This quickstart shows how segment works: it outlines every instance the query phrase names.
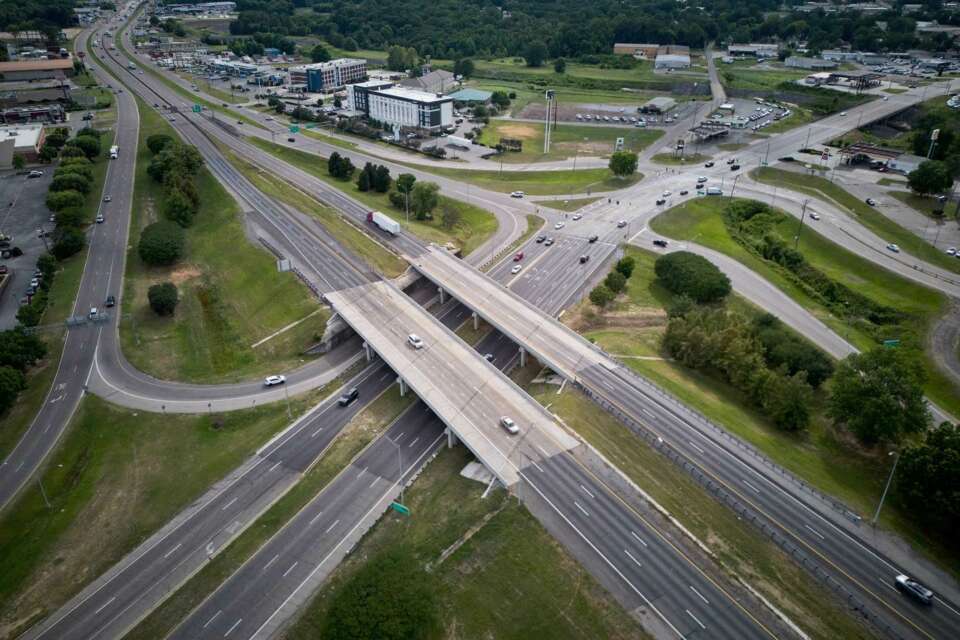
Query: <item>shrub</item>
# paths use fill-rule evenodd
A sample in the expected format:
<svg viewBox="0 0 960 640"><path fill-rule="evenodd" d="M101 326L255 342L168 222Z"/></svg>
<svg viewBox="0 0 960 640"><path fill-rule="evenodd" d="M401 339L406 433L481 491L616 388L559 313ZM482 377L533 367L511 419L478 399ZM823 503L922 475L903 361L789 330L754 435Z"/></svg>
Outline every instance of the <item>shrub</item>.
<svg viewBox="0 0 960 640"><path fill-rule="evenodd" d="M185 242L184 232L181 227L170 221L160 221L147 226L142 232L138 246L138 253L145 264L153 266L169 265L175 263L183 254Z"/></svg>
<svg viewBox="0 0 960 640"><path fill-rule="evenodd" d="M87 194L92 189L91 180L82 175L75 173L64 173L54 177L49 188L51 192L75 191L82 194Z"/></svg>
<svg viewBox="0 0 960 640"><path fill-rule="evenodd" d="M74 227L66 227L57 231L56 236L56 240L51 251L54 256L59 260L63 260L77 253L82 250L85 244L85 237L83 233Z"/></svg>
<svg viewBox="0 0 960 640"><path fill-rule="evenodd" d="M176 286L170 282L165 282L153 285L148 290L148 299L151 309L157 314L163 316L173 314L178 303L178 291Z"/></svg>
<svg viewBox="0 0 960 640"><path fill-rule="evenodd" d="M607 275L604 281L604 285L616 294L620 293L626 287L626 279L623 274L618 271L614 270Z"/></svg>
<svg viewBox="0 0 960 640"><path fill-rule="evenodd" d="M615 267L616 271L620 272L626 279L630 278L634 270L636 262L634 258L630 256L626 256L618 261Z"/></svg>
<svg viewBox="0 0 960 640"><path fill-rule="evenodd" d="M26 388L25 376L19 371L9 366L0 366L0 415L8 410L14 403L20 391Z"/></svg>
<svg viewBox="0 0 960 640"><path fill-rule="evenodd" d="M159 153L168 146L174 144L175 140L171 136L164 134L155 134L149 136L146 141L146 144L151 153L155 155Z"/></svg>
<svg viewBox="0 0 960 640"><path fill-rule="evenodd" d="M57 212L69 207L81 207L84 203L84 198L82 194L74 190L61 191L48 193L46 200L46 207L52 211Z"/></svg>
<svg viewBox="0 0 960 640"><path fill-rule="evenodd" d="M729 294L731 289L729 279L717 267L701 256L689 252L681 251L660 256L655 263L655 272L658 279L665 288L676 294L684 294L701 304L719 301Z"/></svg>
<svg viewBox="0 0 960 640"><path fill-rule="evenodd" d="M606 285L600 285L591 290L589 297L590 301L595 305L602 308L614 299L615 295Z"/></svg>

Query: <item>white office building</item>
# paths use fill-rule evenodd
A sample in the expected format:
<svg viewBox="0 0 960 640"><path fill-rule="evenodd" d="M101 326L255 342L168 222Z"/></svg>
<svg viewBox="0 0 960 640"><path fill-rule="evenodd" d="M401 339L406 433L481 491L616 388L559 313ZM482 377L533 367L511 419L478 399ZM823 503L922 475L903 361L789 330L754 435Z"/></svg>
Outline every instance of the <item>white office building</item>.
<svg viewBox="0 0 960 640"><path fill-rule="evenodd" d="M436 131L453 125L453 99L449 97L400 87L367 91L367 114L369 119L400 127Z"/></svg>

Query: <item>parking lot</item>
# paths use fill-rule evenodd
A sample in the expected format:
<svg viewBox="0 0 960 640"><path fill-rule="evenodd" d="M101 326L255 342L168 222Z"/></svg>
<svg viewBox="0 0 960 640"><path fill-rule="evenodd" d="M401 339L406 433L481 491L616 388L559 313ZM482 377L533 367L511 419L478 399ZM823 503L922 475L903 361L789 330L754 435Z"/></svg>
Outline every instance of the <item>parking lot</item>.
<svg viewBox="0 0 960 640"><path fill-rule="evenodd" d="M11 237L10 248L17 247L24 253L18 257L0 258L0 265L7 266L9 279L0 296L0 331L12 328L16 323L16 314L30 280L38 258L45 250L44 239L38 236L38 229L52 230L54 225L48 221L50 214L44 203L53 172L52 168L45 167L43 176L31 179L24 175L17 175L12 171L0 172L0 232Z"/></svg>

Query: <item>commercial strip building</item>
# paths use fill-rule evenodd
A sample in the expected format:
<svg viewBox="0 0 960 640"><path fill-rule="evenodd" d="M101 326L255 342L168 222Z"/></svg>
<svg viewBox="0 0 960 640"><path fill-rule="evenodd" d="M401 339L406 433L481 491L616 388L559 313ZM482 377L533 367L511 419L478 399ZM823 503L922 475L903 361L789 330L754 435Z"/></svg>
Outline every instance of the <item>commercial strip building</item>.
<svg viewBox="0 0 960 640"><path fill-rule="evenodd" d="M62 105L58 103L50 103L39 105L23 106L0 108L0 123L7 124L32 123L42 122L43 123L54 123L66 121L66 114Z"/></svg>
<svg viewBox="0 0 960 640"><path fill-rule="evenodd" d="M779 56L779 44L754 43L748 44L732 44L728 46L727 51L728 56L736 58L748 57L761 58L771 58Z"/></svg>
<svg viewBox="0 0 960 640"><path fill-rule="evenodd" d="M12 167L13 156L18 155L23 156L29 163L39 159L39 152L45 137L43 125L38 124L26 124L28 125L8 126L0 127L0 167Z"/></svg>
<svg viewBox="0 0 960 640"><path fill-rule="evenodd" d="M821 71L836 69L839 64L835 61L817 58L797 56L789 56L784 63L785 67L790 68Z"/></svg>
<svg viewBox="0 0 960 640"><path fill-rule="evenodd" d="M367 76L366 59L340 58L330 61L290 67L290 83L296 85L306 85L309 92L324 93L341 89L350 84L366 80Z"/></svg>
<svg viewBox="0 0 960 640"><path fill-rule="evenodd" d="M72 57L42 60L23 60L7 62L0 62L0 81L27 81L34 80L55 79L74 75L74 61Z"/></svg>

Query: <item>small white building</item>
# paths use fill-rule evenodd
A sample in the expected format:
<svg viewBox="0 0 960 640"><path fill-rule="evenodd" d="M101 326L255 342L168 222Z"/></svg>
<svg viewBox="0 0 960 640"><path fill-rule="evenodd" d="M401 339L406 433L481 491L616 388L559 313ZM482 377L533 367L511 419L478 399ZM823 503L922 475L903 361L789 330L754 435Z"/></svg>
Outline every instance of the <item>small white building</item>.
<svg viewBox="0 0 960 640"><path fill-rule="evenodd" d="M11 167L14 155L21 155L29 162L36 161L45 137L43 126L39 124L27 124L21 125L0 127L0 167Z"/></svg>
<svg viewBox="0 0 960 640"><path fill-rule="evenodd" d="M691 63L689 55L681 54L657 54L654 65L655 69L685 69L690 67Z"/></svg>

